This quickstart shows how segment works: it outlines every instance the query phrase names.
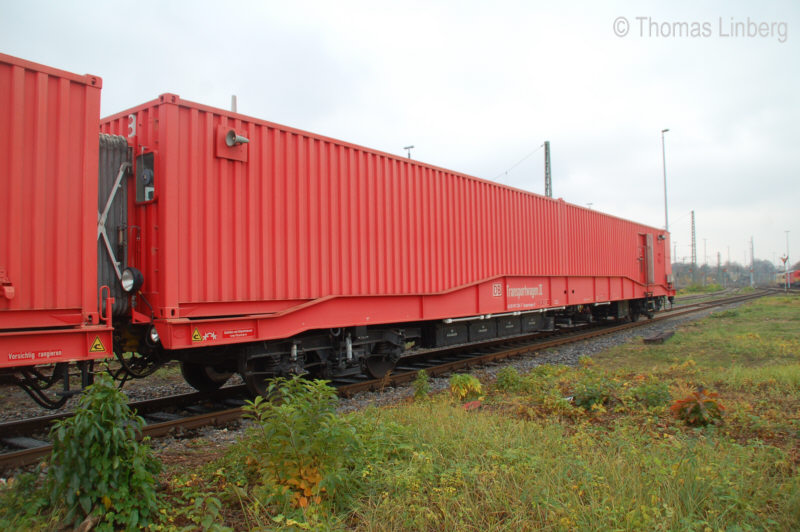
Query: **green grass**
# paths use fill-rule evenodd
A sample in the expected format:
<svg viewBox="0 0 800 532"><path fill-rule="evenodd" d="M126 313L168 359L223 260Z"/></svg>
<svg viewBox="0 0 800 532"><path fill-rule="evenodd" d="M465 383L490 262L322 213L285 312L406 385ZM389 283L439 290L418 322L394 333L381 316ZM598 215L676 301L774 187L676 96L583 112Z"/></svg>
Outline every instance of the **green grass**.
<svg viewBox="0 0 800 532"><path fill-rule="evenodd" d="M678 290L678 296L684 295L706 293L715 292L723 290L723 287L719 284L711 284L703 285L693 284Z"/></svg>
<svg viewBox="0 0 800 532"><path fill-rule="evenodd" d="M774 388L779 391L790 395L800 389L800 364L783 364L758 367L754 368L736 365L723 369L717 380L732 389L746 391L754 388Z"/></svg>
<svg viewBox="0 0 800 532"><path fill-rule="evenodd" d="M684 433L663 429L657 421L643 423L621 417L602 423L590 416L572 425L549 419L528 421L490 410L476 414L439 401L426 405L417 405L385 413L408 427L414 427L414 441L421 450L373 480L374 494L358 502L350 524L358 530L419 530L648 529L724 528L738 526L796 528L800 509L800 481L785 453L773 447L739 444L712 431Z"/></svg>
<svg viewBox="0 0 800 532"><path fill-rule="evenodd" d="M697 370L712 376L719 370L735 365L747 367L784 363L800 362L800 298L780 296L760 299L732 310L721 311L703 320L682 325L675 336L662 345L645 345L638 341L612 348L596 356L596 363L610 369L624 368L634 371L650 370L664 372L671 366L692 359L697 365Z"/></svg>

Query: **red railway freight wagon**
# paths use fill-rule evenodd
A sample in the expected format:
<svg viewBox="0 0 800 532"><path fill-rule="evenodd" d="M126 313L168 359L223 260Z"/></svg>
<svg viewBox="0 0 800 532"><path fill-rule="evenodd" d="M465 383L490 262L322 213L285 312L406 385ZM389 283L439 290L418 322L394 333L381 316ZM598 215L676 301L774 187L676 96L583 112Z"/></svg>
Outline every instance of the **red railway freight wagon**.
<svg viewBox="0 0 800 532"><path fill-rule="evenodd" d="M325 361L332 346L301 336L315 330L333 337L349 327L359 328L341 349L351 361L354 347L361 344L374 359L401 349L402 338L391 337L386 325L439 323L523 314L563 308L582 311L591 306L613 306L615 315L641 312L673 295L668 235L665 231L411 160L185 100L167 93L155 100L100 121L102 133L125 136L134 153L134 175L128 186L128 226L132 231L128 246L129 286L135 286L132 321L155 324L149 336L167 350L183 350L183 362L236 371L207 348L240 344L238 372L267 375L286 358ZM272 351L268 341L295 338ZM250 359L263 359L254 371L245 361ZM510 329L524 329L517 317ZM377 339L368 332L380 329Z"/></svg>
<svg viewBox="0 0 800 532"><path fill-rule="evenodd" d="M97 278L98 129L99 125L101 78L90 75L78 75L0 54L0 188L2 195L0 214L0 380L8 378L7 368L89 360L112 355L110 312L102 316ZM35 373L27 373L27 378L36 381Z"/></svg>

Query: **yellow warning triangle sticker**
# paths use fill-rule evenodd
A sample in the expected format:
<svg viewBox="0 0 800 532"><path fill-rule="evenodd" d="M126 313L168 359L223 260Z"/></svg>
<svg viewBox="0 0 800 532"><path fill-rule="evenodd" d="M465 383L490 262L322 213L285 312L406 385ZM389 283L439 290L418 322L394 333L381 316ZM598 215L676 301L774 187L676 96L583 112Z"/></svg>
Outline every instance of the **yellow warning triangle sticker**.
<svg viewBox="0 0 800 532"><path fill-rule="evenodd" d="M197 342L199 342L203 340L202 336L201 336L197 327L196 327L192 335L192 341Z"/></svg>
<svg viewBox="0 0 800 532"><path fill-rule="evenodd" d="M96 337L90 348L89 352L106 352L106 350L99 336L96 336Z"/></svg>

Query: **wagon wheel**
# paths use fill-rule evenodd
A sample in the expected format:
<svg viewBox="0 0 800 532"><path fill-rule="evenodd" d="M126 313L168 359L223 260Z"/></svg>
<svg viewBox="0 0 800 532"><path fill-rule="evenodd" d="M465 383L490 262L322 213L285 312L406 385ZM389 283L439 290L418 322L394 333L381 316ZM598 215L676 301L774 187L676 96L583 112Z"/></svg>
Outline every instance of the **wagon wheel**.
<svg viewBox="0 0 800 532"><path fill-rule="evenodd" d="M630 306L628 316L631 322L637 322L640 316L640 309L638 305L632 303Z"/></svg>
<svg viewBox="0 0 800 532"><path fill-rule="evenodd" d="M216 390L223 386L228 380L232 376L233 372L219 366L201 364L187 361L181 361L180 365L182 375L188 384L200 392L211 392Z"/></svg>
<svg viewBox="0 0 800 532"><path fill-rule="evenodd" d="M310 378L328 380L331 376L331 371L328 363L328 359L324 352L314 351L308 351L304 353L305 361L304 368Z"/></svg>
<svg viewBox="0 0 800 532"><path fill-rule="evenodd" d="M260 395L266 396L268 387L267 380L275 376L275 369L273 361L268 357L263 357L259 358L253 358L245 361L239 372L251 395L256 396Z"/></svg>
<svg viewBox="0 0 800 532"><path fill-rule="evenodd" d="M395 353L398 349L389 342L380 342L375 345L372 354L365 359L363 364L365 373L371 377L377 379L384 378L395 367L397 358Z"/></svg>

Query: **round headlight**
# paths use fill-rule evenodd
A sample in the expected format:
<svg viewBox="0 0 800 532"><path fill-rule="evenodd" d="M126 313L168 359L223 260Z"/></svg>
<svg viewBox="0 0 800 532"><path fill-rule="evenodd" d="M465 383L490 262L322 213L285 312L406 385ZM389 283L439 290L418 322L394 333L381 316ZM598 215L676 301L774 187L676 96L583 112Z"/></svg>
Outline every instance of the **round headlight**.
<svg viewBox="0 0 800 532"><path fill-rule="evenodd" d="M120 281L124 292L131 293L138 291L141 287L143 283L143 275L137 268L129 267L122 272Z"/></svg>
<svg viewBox="0 0 800 532"><path fill-rule="evenodd" d="M153 344L157 344L159 341L159 335L155 327L156 326L151 326L149 332L149 339Z"/></svg>

